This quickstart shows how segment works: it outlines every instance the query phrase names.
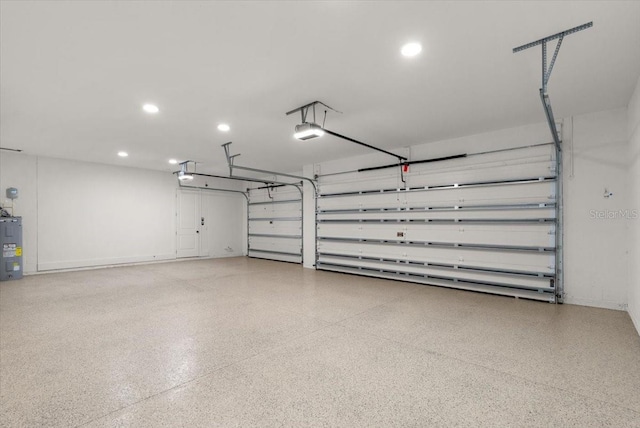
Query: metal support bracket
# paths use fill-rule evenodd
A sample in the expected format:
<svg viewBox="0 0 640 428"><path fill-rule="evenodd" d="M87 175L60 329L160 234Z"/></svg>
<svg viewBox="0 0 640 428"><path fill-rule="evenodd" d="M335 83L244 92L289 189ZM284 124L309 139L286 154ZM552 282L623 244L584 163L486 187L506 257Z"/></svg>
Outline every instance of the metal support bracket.
<svg viewBox="0 0 640 428"><path fill-rule="evenodd" d="M289 111L284 114L290 115L300 110L301 115L301 119L302 123L307 123L307 118L309 109L312 109L313 115L313 123L316 123L316 113L315 108L317 104L319 104L335 112L342 114L343 113L335 109L320 101L317 100L310 103Z"/></svg>
<svg viewBox="0 0 640 428"><path fill-rule="evenodd" d="M592 21L582 25L563 31L527 44L514 48L513 54L538 45L542 45L542 79L540 91L540 97L548 124L553 138L556 151L556 198L557 202L555 206L556 216L555 245L555 278L551 280L555 290L555 302L562 303L564 298L564 278L563 255L563 219L564 215L563 204L563 175L562 170L563 165L562 158L561 137L557 129L548 93L548 83L560 49L563 40L565 36L587 29L593 26ZM547 67L547 42L558 39L552 58Z"/></svg>
<svg viewBox="0 0 640 428"><path fill-rule="evenodd" d="M247 201L249 200L247 192L245 192L238 190L234 190L212 187L194 186L190 186L182 184L183 183L179 181L179 188L186 189L201 190L221 192L241 194Z"/></svg>
<svg viewBox="0 0 640 428"><path fill-rule="evenodd" d="M548 124L557 150L561 152L561 137L558 132L553 113L550 100L547 91L547 86L561 46L563 40L565 36L587 29L593 26L593 21L581 25L543 38L517 47L513 49L513 54L539 45L542 45L542 83L540 91L540 97ZM547 42L558 39L551 61L547 67Z"/></svg>
<svg viewBox="0 0 640 428"><path fill-rule="evenodd" d="M240 154L230 155L230 146L233 142L228 142L222 145L224 149L228 164L230 176L233 176L234 169L273 175L307 181L312 185L315 194L317 195L317 188L314 180L307 177L272 171L236 165L234 161L236 157L240 156ZM248 181L258 181L260 182L289 185L299 187L296 183L290 183L270 180L254 179L256 178L237 177L245 179Z"/></svg>

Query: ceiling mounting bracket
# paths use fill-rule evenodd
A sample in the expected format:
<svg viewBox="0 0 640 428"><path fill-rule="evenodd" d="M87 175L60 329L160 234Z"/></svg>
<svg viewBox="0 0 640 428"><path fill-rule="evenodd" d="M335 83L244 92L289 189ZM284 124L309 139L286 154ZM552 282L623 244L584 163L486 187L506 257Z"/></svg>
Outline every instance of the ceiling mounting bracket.
<svg viewBox="0 0 640 428"><path fill-rule="evenodd" d="M561 152L561 138L558 131L553 114L550 101L547 90L547 85L561 46L563 40L565 36L587 29L593 26L593 21L569 29L517 47L513 49L513 54L542 44L542 86L540 90L540 96L543 106L548 124L557 150ZM547 42L558 39L551 61L547 67Z"/></svg>
<svg viewBox="0 0 640 428"><path fill-rule="evenodd" d="M301 123L308 123L307 120L309 109L312 109L313 117L313 123L316 123L316 113L315 108L317 104L319 104L337 113L341 114L343 113L335 109L320 101L317 100L302 106L286 112L286 115L290 115L300 110L301 116Z"/></svg>

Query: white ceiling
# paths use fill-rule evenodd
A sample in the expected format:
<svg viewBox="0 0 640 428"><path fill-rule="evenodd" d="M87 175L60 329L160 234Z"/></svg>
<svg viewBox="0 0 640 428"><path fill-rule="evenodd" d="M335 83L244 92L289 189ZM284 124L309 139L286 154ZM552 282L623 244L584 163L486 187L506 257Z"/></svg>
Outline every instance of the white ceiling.
<svg viewBox="0 0 640 428"><path fill-rule="evenodd" d="M298 170L304 164L368 153L365 148L331 137L302 142L291 137L299 116L284 116L286 111L318 99L341 111L342 115L329 113L325 127L387 150L545 120L539 98L541 58L540 47L513 55L511 48L592 20L594 27L565 38L548 88L557 118L627 105L640 71L640 2L395 2L125 2L113 1L2 2L0 12L1 146L20 149L32 154L165 170L176 169L166 163L169 158L203 161L204 170L222 172L227 168L221 144L233 140L233 151L243 153L238 164L285 171ZM409 40L423 43L423 54L410 60L399 55L400 46ZM153 117L141 111L144 102L155 102L162 111ZM215 128L220 121L233 127L226 135ZM131 153L127 160L115 156L120 149Z"/></svg>

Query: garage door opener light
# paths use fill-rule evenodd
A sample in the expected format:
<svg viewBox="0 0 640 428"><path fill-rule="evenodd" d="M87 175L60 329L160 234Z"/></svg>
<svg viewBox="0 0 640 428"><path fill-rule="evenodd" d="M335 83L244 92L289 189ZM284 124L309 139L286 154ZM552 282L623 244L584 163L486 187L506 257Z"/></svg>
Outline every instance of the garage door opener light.
<svg viewBox="0 0 640 428"><path fill-rule="evenodd" d="M320 126L315 123L309 123L305 122L296 126L295 129L294 138L301 140L306 140L315 138L320 137L324 135L324 131Z"/></svg>
<svg viewBox="0 0 640 428"><path fill-rule="evenodd" d="M316 123L316 116L315 105L320 104L331 110L341 113L329 106L319 101L315 101L290 111L286 113L287 116L300 110L301 116L301 124L295 126L294 138L301 140L307 140L322 136L326 133L323 128L324 122L322 127ZM313 121L307 121L307 117L310 109L312 110L313 116ZM325 111L325 120L326 118L326 109Z"/></svg>
<svg viewBox="0 0 640 428"><path fill-rule="evenodd" d="M188 164L191 162L194 164L194 169L195 167L195 163L194 161L185 161L181 163L180 164L180 170L178 173L178 179L182 181L190 181L194 179L194 176L192 172L189 172L188 168Z"/></svg>

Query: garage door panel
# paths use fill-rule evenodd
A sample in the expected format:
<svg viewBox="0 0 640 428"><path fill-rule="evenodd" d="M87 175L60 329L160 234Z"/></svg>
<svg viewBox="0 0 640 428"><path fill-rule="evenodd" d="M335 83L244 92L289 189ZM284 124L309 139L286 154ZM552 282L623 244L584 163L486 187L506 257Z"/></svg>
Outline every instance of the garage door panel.
<svg viewBox="0 0 640 428"><path fill-rule="evenodd" d="M319 212L317 218L319 222L334 221L407 221L411 222L430 221L516 221L520 220L529 221L536 221L553 220L555 216L555 207L533 207L526 208L478 209L418 209L408 210L401 208L387 210L324 212Z"/></svg>
<svg viewBox="0 0 640 428"><path fill-rule="evenodd" d="M399 168L337 174L319 178L320 196L317 201L317 268L342 272L442 285L452 287L553 301L556 297L556 255L558 202L556 192L558 186L554 145L548 144L535 147L521 148L431 163L413 164L401 178Z"/></svg>
<svg viewBox="0 0 640 428"><path fill-rule="evenodd" d="M300 193L296 188L289 186L275 186L268 188L253 188L249 190L248 253L250 257L298 263L302 263L302 201Z"/></svg>
<svg viewBox="0 0 640 428"><path fill-rule="evenodd" d="M376 269L358 268L346 266L326 264L319 264L319 269L350 274L363 275L380 278L394 280L451 288L515 297L523 298L547 302L553 302L555 301L552 293L545 293L540 291L509 287L503 287L479 283L439 279L428 277L423 275L411 274L401 274Z"/></svg>
<svg viewBox="0 0 640 428"><path fill-rule="evenodd" d="M297 255L301 254L299 243L296 239L292 238L274 237L250 236L249 241L252 250L270 251Z"/></svg>
<svg viewBox="0 0 640 428"><path fill-rule="evenodd" d="M320 212L339 209L353 208L360 209L410 207L440 207L502 205L537 204L555 203L555 181L536 181L529 182L508 184L465 187L456 187L436 189L387 192L373 192L362 194L349 194L342 196L323 196L318 199L317 208Z"/></svg>
<svg viewBox="0 0 640 428"><path fill-rule="evenodd" d="M554 246L555 240L555 226L551 224L522 225L502 224L475 224L453 225L445 224L405 225L401 223L392 224L384 223L344 223L340 224L325 223L317 225L318 238L359 239L405 241L429 243L463 244L481 246L519 247L536 248L549 248Z"/></svg>
<svg viewBox="0 0 640 428"><path fill-rule="evenodd" d="M253 204L249 205L249 219L263 218L286 217L295 217L299 218L302 216L301 201L299 200L283 203L273 203Z"/></svg>
<svg viewBox="0 0 640 428"><path fill-rule="evenodd" d="M302 230L299 219L295 221L250 221L249 226L249 234L263 234L272 235L301 236Z"/></svg>
<svg viewBox="0 0 640 428"><path fill-rule="evenodd" d="M262 251L257 249L249 250L249 257L270 260L287 262L301 264L302 262L302 256L298 255L282 254L271 251Z"/></svg>
<svg viewBox="0 0 640 428"><path fill-rule="evenodd" d="M481 156L472 156L436 162L411 164L408 173L404 174L409 187L433 186L467 182L508 180L512 179L533 178L555 176L555 153L552 145L541 145L532 147L521 148L485 154ZM359 191L403 187L403 184L394 167L389 169L355 172L325 176L320 181L321 194L340 193L347 191Z"/></svg>
<svg viewBox="0 0 640 428"><path fill-rule="evenodd" d="M543 177L548 177L552 175L550 170L551 162L542 162L522 164L518 164L517 168L512 165L502 165L493 167L488 170L479 170L471 168L457 171L435 173L430 171L423 173L414 173L407 176L408 183L411 187L448 185L457 183L492 182L519 180L524 178L533 179Z"/></svg>
<svg viewBox="0 0 640 428"><path fill-rule="evenodd" d="M285 186L283 187L275 187L270 189L256 188L250 189L251 197L251 203L270 203L291 200L301 200L301 193L296 188L289 186Z"/></svg>
<svg viewBox="0 0 640 428"><path fill-rule="evenodd" d="M411 188L418 187L433 187L457 184L475 184L487 182L505 182L524 179L531 180L554 176L554 162L547 160L543 162L520 163L509 165L502 164L493 166L485 165L482 169L466 168L459 168L455 170L443 171L435 171L429 168L428 164L423 165L412 165L409 172L403 174L407 186ZM387 170L379 179L369 178L348 179L344 182L327 184L322 182L320 189L323 194L327 194L384 189L402 188L405 184L399 179L398 174Z"/></svg>
<svg viewBox="0 0 640 428"><path fill-rule="evenodd" d="M418 246L355 242L320 240L318 244L318 254L346 255L358 257L366 257L384 259L392 259L453 266L462 265L482 269L502 270L509 272L522 272L540 274L553 274L555 267L555 259L554 254L537 251L519 251L483 250L449 246Z"/></svg>
<svg viewBox="0 0 640 428"><path fill-rule="evenodd" d="M508 286L513 285L520 287L538 290L540 289L552 291L554 287L551 278L545 276L508 274L469 269L464 269L438 266L420 265L398 261L375 261L341 257L331 256L319 256L318 263L356 267L364 267L372 269L378 269L382 267L387 271L394 272L418 274L423 274L430 277L439 278L455 279L467 281L490 283L498 285Z"/></svg>
<svg viewBox="0 0 640 428"><path fill-rule="evenodd" d="M410 225L406 227L405 240L411 241L445 243L452 243L485 246L521 247L546 248L553 247L555 240L555 225L539 224L534 225L526 224L484 224L446 225L434 224L432 225Z"/></svg>

